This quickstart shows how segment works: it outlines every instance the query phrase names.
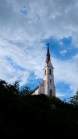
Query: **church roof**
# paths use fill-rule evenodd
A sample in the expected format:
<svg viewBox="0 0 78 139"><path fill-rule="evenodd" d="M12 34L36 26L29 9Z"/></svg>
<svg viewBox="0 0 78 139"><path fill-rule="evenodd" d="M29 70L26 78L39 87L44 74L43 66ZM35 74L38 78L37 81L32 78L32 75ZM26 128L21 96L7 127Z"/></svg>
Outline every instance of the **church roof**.
<svg viewBox="0 0 78 139"><path fill-rule="evenodd" d="M39 88L39 84L36 88L34 88L33 92L37 90Z"/></svg>
<svg viewBox="0 0 78 139"><path fill-rule="evenodd" d="M49 48L49 44L47 44L47 49L46 60L47 65L50 60L50 55Z"/></svg>

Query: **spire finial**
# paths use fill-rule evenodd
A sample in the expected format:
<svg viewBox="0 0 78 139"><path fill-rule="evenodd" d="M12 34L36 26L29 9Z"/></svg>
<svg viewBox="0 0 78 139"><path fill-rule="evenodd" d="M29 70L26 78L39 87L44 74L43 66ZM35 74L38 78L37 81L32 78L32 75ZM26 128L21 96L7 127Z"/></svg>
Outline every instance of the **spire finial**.
<svg viewBox="0 0 78 139"><path fill-rule="evenodd" d="M50 60L50 55L49 48L49 44L47 44L47 49L46 60L47 64Z"/></svg>

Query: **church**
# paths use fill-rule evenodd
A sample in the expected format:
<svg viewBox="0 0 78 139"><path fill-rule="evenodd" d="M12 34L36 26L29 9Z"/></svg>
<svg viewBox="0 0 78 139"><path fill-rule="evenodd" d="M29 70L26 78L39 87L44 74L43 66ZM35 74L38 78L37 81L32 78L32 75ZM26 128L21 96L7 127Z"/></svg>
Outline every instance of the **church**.
<svg viewBox="0 0 78 139"><path fill-rule="evenodd" d="M48 96L56 96L56 94L54 82L54 78L53 69L54 69L52 64L51 61L49 48L49 44L47 47L47 49L46 60L45 65L43 69L44 74L43 72L44 76L42 82L40 82L38 86L33 90L33 94L32 95L44 94Z"/></svg>

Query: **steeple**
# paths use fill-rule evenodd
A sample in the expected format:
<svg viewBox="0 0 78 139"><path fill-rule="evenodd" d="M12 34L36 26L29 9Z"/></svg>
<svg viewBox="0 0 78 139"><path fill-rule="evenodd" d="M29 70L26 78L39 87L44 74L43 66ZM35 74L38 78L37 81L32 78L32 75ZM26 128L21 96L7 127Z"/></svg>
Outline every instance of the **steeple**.
<svg viewBox="0 0 78 139"><path fill-rule="evenodd" d="M42 82L40 82L38 86L34 89L34 95L43 94L47 95L48 96L56 96L56 94L54 82L53 68L50 57L49 44L47 44L47 48L46 59L45 65L43 71L44 69L44 74Z"/></svg>
<svg viewBox="0 0 78 139"><path fill-rule="evenodd" d="M47 49L46 60L47 65L50 60L50 55L49 48L49 44L47 44Z"/></svg>

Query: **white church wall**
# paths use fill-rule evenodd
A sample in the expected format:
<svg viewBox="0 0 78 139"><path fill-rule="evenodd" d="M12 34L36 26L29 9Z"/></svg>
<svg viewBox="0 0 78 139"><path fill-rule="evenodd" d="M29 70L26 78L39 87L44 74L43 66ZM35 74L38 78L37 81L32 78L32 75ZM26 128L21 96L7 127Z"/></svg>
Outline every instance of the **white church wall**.
<svg viewBox="0 0 78 139"><path fill-rule="evenodd" d="M39 93L39 87L37 90L36 89L32 95L38 95Z"/></svg>
<svg viewBox="0 0 78 139"><path fill-rule="evenodd" d="M45 87L41 86L41 94L44 94L44 88Z"/></svg>
<svg viewBox="0 0 78 139"><path fill-rule="evenodd" d="M39 94L43 94L44 92L44 81L42 81L39 85Z"/></svg>

